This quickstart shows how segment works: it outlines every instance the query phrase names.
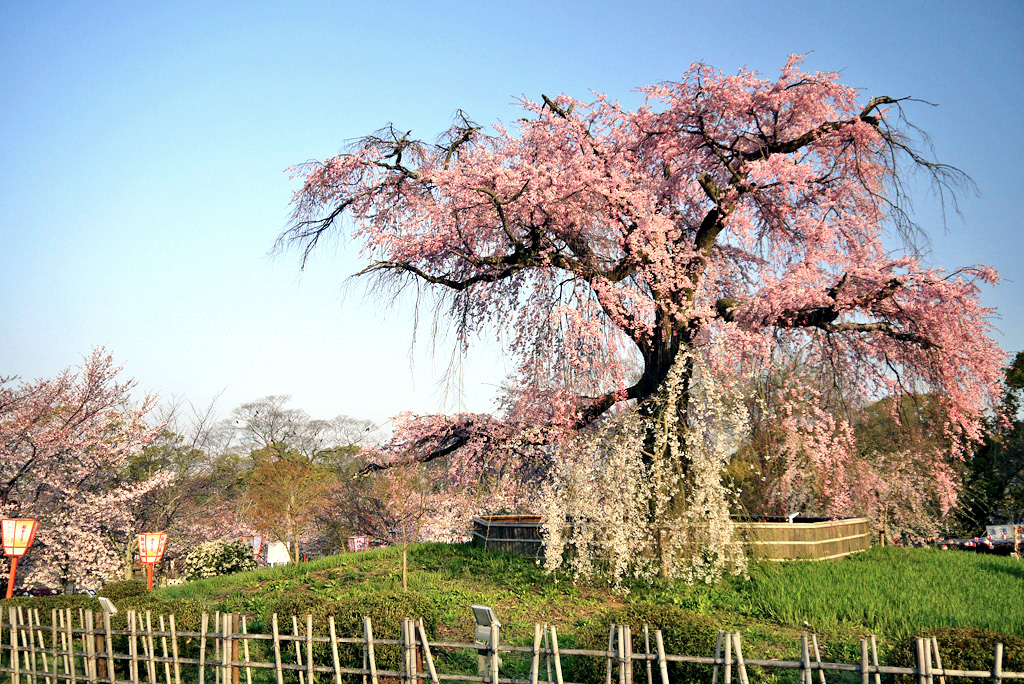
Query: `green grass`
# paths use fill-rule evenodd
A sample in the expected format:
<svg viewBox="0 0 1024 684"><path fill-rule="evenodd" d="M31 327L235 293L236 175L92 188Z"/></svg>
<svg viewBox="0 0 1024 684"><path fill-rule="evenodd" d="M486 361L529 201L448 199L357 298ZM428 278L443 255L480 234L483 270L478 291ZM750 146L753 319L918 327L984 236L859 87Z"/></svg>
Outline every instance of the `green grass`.
<svg viewBox="0 0 1024 684"><path fill-rule="evenodd" d="M690 586L670 581L627 585L625 594L599 584L575 584L562 575L549 576L531 561L466 545L422 544L411 549L409 588L429 596L440 609L442 628L449 636L468 637L472 630L471 603L493 605L509 632L531 633L534 620L556 623L568 636L598 610L636 601L666 603L716 617L728 626L764 632L802 631L806 622L817 632L846 640L871 632L889 640L901 639L923 629L946 626L967 626L1024 636L1024 562L1010 558L960 552L919 549L875 549L835 562L752 563L749 580L730 577L717 586ZM401 587L400 558L397 548L325 558L309 563L219 577L156 591L156 597L198 599L217 609L258 613L276 594L302 590L337 599Z"/></svg>

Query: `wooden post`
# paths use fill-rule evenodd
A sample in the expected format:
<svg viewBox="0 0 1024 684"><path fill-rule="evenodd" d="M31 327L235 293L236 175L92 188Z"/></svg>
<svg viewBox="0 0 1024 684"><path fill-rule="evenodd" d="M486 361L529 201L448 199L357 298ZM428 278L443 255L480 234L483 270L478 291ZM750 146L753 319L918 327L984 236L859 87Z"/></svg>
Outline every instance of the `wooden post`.
<svg viewBox="0 0 1024 684"><path fill-rule="evenodd" d="M645 623L644 628L645 652L645 659L647 680L647 684L653 684L652 668L650 656L651 656L649 632L649 627Z"/></svg>
<svg viewBox="0 0 1024 684"><path fill-rule="evenodd" d="M422 618L419 618L416 623L416 627L423 647L423 653L431 680L431 684L439 684L439 680L432 656L428 639L425 630ZM539 639L535 642L539 645Z"/></svg>
<svg viewBox="0 0 1024 684"><path fill-rule="evenodd" d="M658 659L659 669L661 677L661 684L670 684L667 668L667 663L665 655L662 633L660 629L655 631L655 637Z"/></svg>
<svg viewBox="0 0 1024 684"><path fill-rule="evenodd" d="M298 617L293 615L292 618L293 633L292 631L293 640L292 641L295 653L297 666L301 669L297 670L299 680L299 684L304 684L305 680L305 675L301 668L303 667L303 661L301 653L301 647L299 643L299 632L297 618Z"/></svg>
<svg viewBox="0 0 1024 684"><path fill-rule="evenodd" d="M411 684L413 680L411 672L413 668L411 655L412 647L410 641L408 619L402 618L400 630L402 643L402 679L405 684Z"/></svg>
<svg viewBox="0 0 1024 684"><path fill-rule="evenodd" d="M309 684L315 684L315 678L313 652L313 638L312 615L307 613L306 618L306 660L308 676L307 677Z"/></svg>
<svg viewBox="0 0 1024 684"><path fill-rule="evenodd" d="M562 670L556 628L552 625L550 629L553 654L555 669L556 684L563 684ZM498 678L497 667L492 678L493 684L498 684ZM492 635L496 628L492 625ZM493 644L497 649L497 641Z"/></svg>
<svg viewBox="0 0 1024 684"><path fill-rule="evenodd" d="M609 631L608 646L606 664L606 677L605 684L612 684L613 660L616 654L615 647L615 638L617 631L617 626L614 624L610 624Z"/></svg>
<svg viewBox="0 0 1024 684"><path fill-rule="evenodd" d="M241 623L243 634L246 630L244 628L244 618L238 613L231 613L230 618L231 633L237 631ZM232 635L231 640L230 659L233 663L239 660L239 643ZM232 675L231 680L232 684L240 684L240 676L241 672L238 665L232 664ZM244 642L246 649L245 658L248 662L248 644L246 639ZM248 677L248 667L247 669L247 679Z"/></svg>
<svg viewBox="0 0 1024 684"><path fill-rule="evenodd" d="M876 638L874 634L869 635L872 655L872 664L875 669L874 674L874 678L875 684L881 684L881 677L878 669L879 665L879 662Z"/></svg>
<svg viewBox="0 0 1024 684"><path fill-rule="evenodd" d="M221 684L223 664L222 663L222 628L221 615L220 611L216 611L214 617L214 624L212 632L214 643L214 662L216 663L214 667L215 684Z"/></svg>
<svg viewBox="0 0 1024 684"><path fill-rule="evenodd" d="M869 684L868 659L868 645L867 640L862 638L860 641L861 651L861 656L860 665L862 684Z"/></svg>
<svg viewBox="0 0 1024 684"><path fill-rule="evenodd" d="M60 636L62 661L63 665L63 673L65 676L69 675L69 664L67 640L67 636L64 617L66 612L63 609L59 611L55 611L55 622L58 624ZM0 641L2 641L2 614L0 614Z"/></svg>
<svg viewBox="0 0 1024 684"><path fill-rule="evenodd" d="M539 678L539 664L541 640L542 638L541 631L541 627L539 623L535 623L534 637L531 655L530 684L538 684Z"/></svg>
<svg viewBox="0 0 1024 684"><path fill-rule="evenodd" d="M209 625L209 615L204 611L201 615L200 646L199 659L199 669L198 680L199 684L205 684L206 641L207 639L207 632Z"/></svg>
<svg viewBox="0 0 1024 684"><path fill-rule="evenodd" d="M996 644L994 663L992 673L992 684L1001 684L1002 676L1003 644L1001 642Z"/></svg>
<svg viewBox="0 0 1024 684"><path fill-rule="evenodd" d="M139 671L138 636L138 616L136 610L130 610L128 614L130 634L130 645L129 649L131 661L130 664L130 676L133 684L140 684Z"/></svg>
<svg viewBox="0 0 1024 684"><path fill-rule="evenodd" d="M821 660L817 637L816 633L812 633L811 637L815 661L818 671L820 684L826 684L824 671L821 667Z"/></svg>
<svg viewBox="0 0 1024 684"><path fill-rule="evenodd" d="M272 620L273 645L274 649L277 684L283 684L283 679L282 662L279 630L277 613L273 613Z"/></svg>
<svg viewBox="0 0 1024 684"><path fill-rule="evenodd" d="M749 684L749 681L742 652L741 637L739 632L734 632L733 635L734 645L736 654L737 666L740 684Z"/></svg>
<svg viewBox="0 0 1024 684"><path fill-rule="evenodd" d="M172 656L174 661L174 666L175 684L181 684L181 672L175 618L175 614L171 613L168 618L171 635Z"/></svg>
<svg viewBox="0 0 1024 684"><path fill-rule="evenodd" d="M36 684L37 680L37 657L35 639L33 628L33 617L32 608L26 609L27 617L24 623L25 627L23 633L23 638L27 638L27 656L29 659L26 668L32 684Z"/></svg>
<svg viewBox="0 0 1024 684"><path fill-rule="evenodd" d="M10 655L10 663L13 670L12 677L12 684L20 684L20 659L18 651L17 629L15 619L16 614L14 608L10 607L8 611L9 617L10 644L11 648Z"/></svg>
<svg viewBox="0 0 1024 684"><path fill-rule="evenodd" d="M229 642L230 624L230 614L224 613L221 618L218 636L218 640L220 644L219 651L219 660L217 668L218 674L218 679L224 684L228 684L231 677L230 658L231 650Z"/></svg>
<svg viewBox="0 0 1024 684"><path fill-rule="evenodd" d="M717 684L720 668L721 670L721 664L723 640L723 630L719 629L716 641L715 658L712 675L711 684Z"/></svg>
<svg viewBox="0 0 1024 684"><path fill-rule="evenodd" d="M922 639L918 637L919 638L915 638L915 667L917 676L918 684L924 684L924 666L923 662L924 658Z"/></svg>
<svg viewBox="0 0 1024 684"><path fill-rule="evenodd" d="M146 609L146 634L145 639L148 646L148 673L151 684L157 684L157 670L155 648L151 615L151 611Z"/></svg>
<svg viewBox="0 0 1024 684"><path fill-rule="evenodd" d="M105 652L108 657L104 660L104 665L107 670L110 684L116 683L116 664L113 653L113 638L111 624L110 613L103 611L103 617L104 633L106 637L105 642Z"/></svg>
<svg viewBox="0 0 1024 684"><path fill-rule="evenodd" d="M628 625L624 625L624 650L626 674L626 684L633 684L633 651L632 646L631 627Z"/></svg>
<svg viewBox="0 0 1024 684"><path fill-rule="evenodd" d="M171 667L168 650L168 645L165 618L160 614L158 622L161 635L161 640L162 654L165 678L164 679L165 684L171 684Z"/></svg>
<svg viewBox="0 0 1024 684"><path fill-rule="evenodd" d="M375 654L373 637L372 622L369 616L364 616L364 637L366 641L369 667L370 671L371 684L378 684L378 680L375 659Z"/></svg>
<svg viewBox="0 0 1024 684"><path fill-rule="evenodd" d="M932 649L933 655L934 653L935 664L940 672L939 679L939 684L946 684L943 667L940 655L936 637L932 635L931 639Z"/></svg>
<svg viewBox="0 0 1024 684"><path fill-rule="evenodd" d="M620 625L616 625L616 660L618 671L618 680L619 684L626 684L626 677L624 651L624 628Z"/></svg>
<svg viewBox="0 0 1024 684"><path fill-rule="evenodd" d="M94 614L91 610L85 613L86 647L86 656L87 660L86 669L86 679L97 680L96 638L94 630Z"/></svg>
<svg viewBox="0 0 1024 684"><path fill-rule="evenodd" d="M922 641L924 656L923 660L924 662L926 684L933 684L933 677L931 663L932 665L931 644L931 640L925 637Z"/></svg>
<svg viewBox="0 0 1024 684"><path fill-rule="evenodd" d="M66 621L65 626L68 645L68 658L70 666L71 684L77 684L77 670L74 651L75 645L75 641L73 631L73 617L71 608L66 608Z"/></svg>
<svg viewBox="0 0 1024 684"><path fill-rule="evenodd" d="M724 684L731 684L732 680L732 640L727 632L723 634L724 644L724 673L723 680ZM801 684L808 684L802 677Z"/></svg>
<svg viewBox="0 0 1024 684"><path fill-rule="evenodd" d="M243 651L245 664L246 678L247 684L252 684L252 677L250 663L249 638L243 638ZM241 615L242 633L247 635L247 619L245 615Z"/></svg>
<svg viewBox="0 0 1024 684"><path fill-rule="evenodd" d="M808 641L808 636L805 631L801 636L801 684L812 684L812 679L810 667L810 661Z"/></svg>
<svg viewBox="0 0 1024 684"><path fill-rule="evenodd" d="M335 684L342 684L342 677L334 616L329 614L328 621L333 666L335 675ZM251 684L251 680L247 680L247 684ZM245 658L248 660L248 653Z"/></svg>
<svg viewBox="0 0 1024 684"><path fill-rule="evenodd" d="M552 680L552 667L551 656L552 652L550 646L550 636L548 623L544 623L543 629L544 633L545 651L545 661L547 678L546 680L547 684L551 684Z"/></svg>

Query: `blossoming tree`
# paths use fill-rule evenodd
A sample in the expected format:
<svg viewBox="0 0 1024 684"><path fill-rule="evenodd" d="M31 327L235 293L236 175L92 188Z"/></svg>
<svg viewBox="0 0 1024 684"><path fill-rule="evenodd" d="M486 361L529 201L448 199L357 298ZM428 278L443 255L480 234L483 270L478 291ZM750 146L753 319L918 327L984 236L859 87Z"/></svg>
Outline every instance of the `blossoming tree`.
<svg viewBox="0 0 1024 684"><path fill-rule="evenodd" d="M10 379L0 379L0 516L37 518L41 523L32 549L25 559L24 583L42 582L51 586L69 580L95 585L102 577L116 576L123 562L111 539L134 531L133 506L148 493L167 483L169 476L160 472L137 482L121 479L123 469L157 434L161 426L148 426L143 419L155 403L151 396L136 405L129 396L133 383L116 381L120 370L105 351L97 348L85 360L78 373L66 370L55 378L14 385Z"/></svg>
<svg viewBox="0 0 1024 684"><path fill-rule="evenodd" d="M411 287L429 294L437 320L450 322L459 346L493 330L519 365L497 416L405 417L395 434L392 452L425 461L450 455L451 469L469 479L506 466L510 458L551 459L552 447L629 410L644 420L633 428L642 465L664 464L675 474L665 509L699 505L693 495L715 470L696 466L695 453L728 431L715 427L706 394L725 395L767 367L779 342L800 349L807 361L852 379L863 398L904 392L933 393L941 398L953 455L979 436L980 419L998 397L1003 355L990 336L989 311L979 301L979 285L998 280L992 269L975 265L948 272L922 265L917 256L890 251L914 230L905 193L905 173L923 171L943 195L966 178L915 149L903 111L908 99L862 96L833 73L807 73L793 56L775 80L747 70L729 76L700 63L678 81L641 88L647 103L632 111L599 94L590 104L565 96L522 102L525 118L486 130L462 117L432 145L390 127L357 142L349 152L296 168L304 183L295 195L293 218L277 246L296 246L306 259L323 241L349 230L370 262L358 275L384 296ZM854 489L848 466L858 455L849 420L802 390L796 377L780 429L787 435L779 457L801 462L821 476L832 512L849 509ZM951 454L930 454L936 465Z"/></svg>

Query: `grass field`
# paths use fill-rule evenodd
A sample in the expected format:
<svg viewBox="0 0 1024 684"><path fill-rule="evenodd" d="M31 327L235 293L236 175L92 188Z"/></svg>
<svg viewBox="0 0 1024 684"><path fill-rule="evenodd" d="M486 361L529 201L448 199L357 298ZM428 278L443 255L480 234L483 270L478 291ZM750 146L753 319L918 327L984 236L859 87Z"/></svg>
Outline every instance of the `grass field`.
<svg viewBox="0 0 1024 684"><path fill-rule="evenodd" d="M202 611L242 612L248 616L250 633L270 632L264 618L274 612L284 615L328 606L346 628L339 636L356 636L366 611L403 617L410 604L436 622L436 640L467 643L473 640L472 604L492 605L503 624L502 643L527 646L532 640L534 621L556 625L562 647L604 648L591 643L595 634L607 634L608 612L668 616L666 606L688 610L704 617L672 615L666 634L677 624L699 625L709 639L719 627L742 632L746 658L798 660L800 632L817 632L824 660L854 663L860 658L859 639L872 633L878 636L882 664L893 661L912 635L936 627L976 627L1004 634L996 640L1009 642L1024 635L1024 562L1013 558L926 549L873 549L841 561L772 563L753 563L748 578L729 577L716 586L690 586L675 582L633 583L616 592L606 585L573 583L563 575L547 575L536 563L514 556L465 545L421 544L411 548L409 586L413 596L401 594L401 557L398 549L335 556L303 564L225 576L157 590L150 595L117 598L121 621L127 608L174 613L195 623ZM52 608L99 609L95 599L61 596L35 599L14 599L12 604L38 607L45 616ZM446 672L475 673L475 651L440 652ZM566 660L570 681L603 681L603 671L586 675L586 657ZM526 657L508 653L502 672L509 676L524 678L529 670ZM761 672L756 679L775 684L796 683L796 672L776 675ZM258 659L268 662L267 642L255 642ZM860 677L831 675L831 682L851 684ZM706 644L695 651L668 651L687 655L711 655ZM1024 647L1018 639L1015 667L1024 662ZM183 643L183 648L197 649L195 641ZM707 681L703 674L683 680ZM255 679L269 682L266 670ZM285 614L281 605L296 607Z"/></svg>
<svg viewBox="0 0 1024 684"><path fill-rule="evenodd" d="M549 576L532 561L464 545L423 544L415 546L410 553L409 589L427 595L440 609L442 636L465 639L472 633L471 603L493 605L509 633L531 633L534 621L551 622L567 635L600 611L638 601L668 604L715 617L726 627L747 632L776 658L791 651L798 633L809 627L836 642L855 646L860 636L874 633L884 641L896 641L924 629L938 627L976 627L1019 636L1024 635L1024 562L1011 558L961 552L923 549L873 549L841 561L752 564L749 580L729 577L717 586L693 586L668 581L628 585L625 592L613 592L608 586L575 584L562 575ZM309 563L217 578L159 590L157 597L198 599L215 608L257 614L280 593L305 591L335 599L401 588L400 557L396 548L327 558Z"/></svg>

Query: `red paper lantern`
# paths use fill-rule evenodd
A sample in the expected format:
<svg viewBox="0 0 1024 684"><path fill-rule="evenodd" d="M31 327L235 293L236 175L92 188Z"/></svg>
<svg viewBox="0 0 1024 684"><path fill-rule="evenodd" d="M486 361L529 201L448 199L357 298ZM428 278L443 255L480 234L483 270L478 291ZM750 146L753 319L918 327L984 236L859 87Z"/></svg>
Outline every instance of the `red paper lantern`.
<svg viewBox="0 0 1024 684"><path fill-rule="evenodd" d="M242 538L244 542L253 548L254 556L259 557L265 536L257 534L258 535L244 535Z"/></svg>
<svg viewBox="0 0 1024 684"><path fill-rule="evenodd" d="M150 591L153 587L153 577L155 564L159 562L164 554L168 534L164 533L140 533L137 535L138 541L140 559L148 566L148 573L147 586Z"/></svg>
<svg viewBox="0 0 1024 684"><path fill-rule="evenodd" d="M11 558L11 563L6 593L6 597L12 599L18 558L24 556L32 545L39 523L33 519L1 519L0 524L0 531L2 531L2 542L5 554Z"/></svg>

